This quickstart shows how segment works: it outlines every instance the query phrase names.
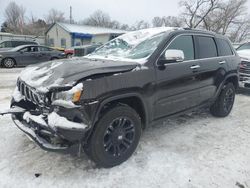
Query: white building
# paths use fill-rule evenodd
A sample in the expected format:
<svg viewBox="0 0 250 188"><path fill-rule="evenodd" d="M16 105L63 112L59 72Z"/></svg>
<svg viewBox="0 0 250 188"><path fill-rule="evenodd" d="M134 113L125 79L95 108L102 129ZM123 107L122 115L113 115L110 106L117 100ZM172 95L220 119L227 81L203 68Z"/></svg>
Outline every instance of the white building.
<svg viewBox="0 0 250 188"><path fill-rule="evenodd" d="M106 43L108 41L126 32L127 31L113 29L97 27L82 25L59 23L57 22L50 26L48 30L47 30L45 34L46 40L47 45L53 47L69 48L73 46L78 46L90 44Z"/></svg>

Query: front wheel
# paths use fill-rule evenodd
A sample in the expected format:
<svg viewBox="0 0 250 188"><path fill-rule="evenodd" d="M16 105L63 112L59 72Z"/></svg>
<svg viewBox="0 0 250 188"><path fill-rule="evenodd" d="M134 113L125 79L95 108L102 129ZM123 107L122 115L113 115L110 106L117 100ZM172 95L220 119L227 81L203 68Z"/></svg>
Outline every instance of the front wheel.
<svg viewBox="0 0 250 188"><path fill-rule="evenodd" d="M15 60L11 58L5 58L3 61L3 66L6 68L13 68L15 65Z"/></svg>
<svg viewBox="0 0 250 188"><path fill-rule="evenodd" d="M141 121L139 116L135 110L128 106L116 106L104 114L100 119L96 125L93 133L86 148L86 152L89 156L97 165L105 168L109 168L120 164L128 159L132 155L136 148L139 142L141 134Z"/></svg>
<svg viewBox="0 0 250 188"><path fill-rule="evenodd" d="M235 96L235 88L233 84L234 83L228 83L224 85L224 87L221 92L219 96L215 102L210 108L211 114L217 117L224 117L228 116L232 109L234 104Z"/></svg>

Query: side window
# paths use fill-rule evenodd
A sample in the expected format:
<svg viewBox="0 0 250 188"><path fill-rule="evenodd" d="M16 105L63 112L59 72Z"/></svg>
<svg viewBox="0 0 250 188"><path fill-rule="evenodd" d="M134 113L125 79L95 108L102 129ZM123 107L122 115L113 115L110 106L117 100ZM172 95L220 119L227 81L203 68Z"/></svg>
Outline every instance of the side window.
<svg viewBox="0 0 250 188"><path fill-rule="evenodd" d="M4 48L12 48L13 47L12 42L13 41L5 41L4 44Z"/></svg>
<svg viewBox="0 0 250 188"><path fill-rule="evenodd" d="M31 47L26 47L20 50L22 52L31 52Z"/></svg>
<svg viewBox="0 0 250 188"><path fill-rule="evenodd" d="M52 49L44 47L39 47L39 50L45 52L52 51Z"/></svg>
<svg viewBox="0 0 250 188"><path fill-rule="evenodd" d="M219 56L228 56L233 55L233 52L228 42L229 41L227 41L223 39L217 39L218 43L218 48Z"/></svg>
<svg viewBox="0 0 250 188"><path fill-rule="evenodd" d="M198 50L198 57L199 59L206 58L217 57L217 49L214 39L211 37L201 36L197 36Z"/></svg>
<svg viewBox="0 0 250 188"><path fill-rule="evenodd" d="M191 36L180 36L173 40L172 42L169 46L168 49L182 50L184 53L185 60L193 60L194 58L194 50L193 37Z"/></svg>

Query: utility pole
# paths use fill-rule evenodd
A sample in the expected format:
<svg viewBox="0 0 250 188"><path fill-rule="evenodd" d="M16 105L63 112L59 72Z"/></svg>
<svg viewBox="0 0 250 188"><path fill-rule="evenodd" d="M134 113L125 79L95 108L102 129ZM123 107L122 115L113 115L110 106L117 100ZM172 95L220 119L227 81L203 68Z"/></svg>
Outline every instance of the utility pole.
<svg viewBox="0 0 250 188"><path fill-rule="evenodd" d="M71 25L73 21L72 18L72 6L70 6L70 23Z"/></svg>

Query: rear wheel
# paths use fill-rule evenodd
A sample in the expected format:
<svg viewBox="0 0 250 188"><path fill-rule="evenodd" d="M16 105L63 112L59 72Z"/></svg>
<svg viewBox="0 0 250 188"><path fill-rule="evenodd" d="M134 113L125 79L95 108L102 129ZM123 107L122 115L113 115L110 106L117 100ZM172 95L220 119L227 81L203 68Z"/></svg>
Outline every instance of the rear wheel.
<svg viewBox="0 0 250 188"><path fill-rule="evenodd" d="M73 54L67 54L66 57L67 58L69 59L73 57Z"/></svg>
<svg viewBox="0 0 250 188"><path fill-rule="evenodd" d="M133 153L138 145L141 134L141 121L139 116L135 110L128 106L116 106L104 114L100 120L96 125L95 129L85 149L90 158L99 166L107 168L115 166L120 164L128 159Z"/></svg>
<svg viewBox="0 0 250 188"><path fill-rule="evenodd" d="M217 117L224 117L228 116L232 109L234 103L235 97L235 88L233 84L234 83L227 83L222 90L219 96L215 102L210 108L211 114Z"/></svg>
<svg viewBox="0 0 250 188"><path fill-rule="evenodd" d="M11 58L6 58L2 61L4 62L2 63L5 68L13 68L15 65L15 60Z"/></svg>

